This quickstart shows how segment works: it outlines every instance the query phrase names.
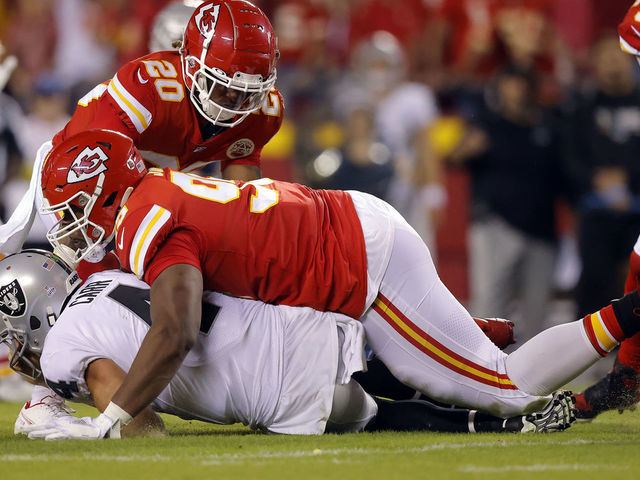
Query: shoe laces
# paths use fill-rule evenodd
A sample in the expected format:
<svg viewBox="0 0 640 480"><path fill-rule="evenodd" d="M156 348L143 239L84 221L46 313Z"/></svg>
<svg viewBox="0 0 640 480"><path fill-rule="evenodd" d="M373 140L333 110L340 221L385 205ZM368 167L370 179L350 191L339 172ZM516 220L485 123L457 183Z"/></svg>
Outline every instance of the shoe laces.
<svg viewBox="0 0 640 480"><path fill-rule="evenodd" d="M29 402L29 408L41 405L49 411L52 416L58 417L65 416L76 412L75 410L67 405L64 399L56 395L48 395L39 400L37 403L33 403Z"/></svg>

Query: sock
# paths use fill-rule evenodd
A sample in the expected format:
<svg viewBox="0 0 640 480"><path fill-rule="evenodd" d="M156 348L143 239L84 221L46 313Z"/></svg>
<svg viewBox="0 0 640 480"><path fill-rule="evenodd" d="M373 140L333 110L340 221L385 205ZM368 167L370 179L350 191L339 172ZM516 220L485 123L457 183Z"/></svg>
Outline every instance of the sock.
<svg viewBox="0 0 640 480"><path fill-rule="evenodd" d="M637 289L617 300L613 301L611 304L617 323L621 332L625 338L631 337L640 331L640 294Z"/></svg>
<svg viewBox="0 0 640 480"><path fill-rule="evenodd" d="M36 385L33 390L31 400L32 403L38 403L42 401L42 399L48 396L59 399L62 399L58 395L47 387L38 385Z"/></svg>
<svg viewBox="0 0 640 480"><path fill-rule="evenodd" d="M588 315L584 317L583 322L584 328L593 347L597 351L600 356L604 357L620 343L625 337L619 321L619 317L616 311L620 312L620 316L627 308L626 304L615 308L613 304L607 306L596 312ZM640 318L638 322L640 325Z"/></svg>

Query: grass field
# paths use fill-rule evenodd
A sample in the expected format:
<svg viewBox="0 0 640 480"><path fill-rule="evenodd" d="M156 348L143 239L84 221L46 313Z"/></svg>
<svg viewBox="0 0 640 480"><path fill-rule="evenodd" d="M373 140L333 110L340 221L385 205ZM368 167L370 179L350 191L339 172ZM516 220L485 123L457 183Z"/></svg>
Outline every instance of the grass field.
<svg viewBox="0 0 640 480"><path fill-rule="evenodd" d="M569 431L553 434L479 434L389 433L308 437L255 434L243 426L220 427L197 422L187 422L168 416L164 417L170 436L159 439L132 439L96 441L46 442L13 435L13 423L21 405L0 402L0 463L2 480L35 479L157 479L174 478L178 479L225 478L263 480L337 478L341 480L370 479L527 479L531 478L558 479L640 479L640 412L608 413L589 424L575 424ZM90 415L94 410L79 406L79 414Z"/></svg>

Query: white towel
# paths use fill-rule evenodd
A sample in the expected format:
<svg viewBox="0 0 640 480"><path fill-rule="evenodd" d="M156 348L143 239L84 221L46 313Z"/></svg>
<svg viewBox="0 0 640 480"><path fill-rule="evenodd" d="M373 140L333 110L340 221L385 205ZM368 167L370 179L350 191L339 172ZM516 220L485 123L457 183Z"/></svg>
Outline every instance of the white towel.
<svg viewBox="0 0 640 480"><path fill-rule="evenodd" d="M364 328L361 322L341 315L336 315L336 324L344 336L339 357L337 377L336 379L338 384L347 384L350 380L353 373L367 370L366 361Z"/></svg>
<svg viewBox="0 0 640 480"><path fill-rule="evenodd" d="M35 218L36 211L40 208L42 201L42 192L40 183L42 166L45 158L52 148L52 144L50 141L44 143L39 149L36 155L28 191L24 195L8 221L4 225L0 225L0 254L7 255L20 251ZM44 223L48 226L52 222L48 221Z"/></svg>

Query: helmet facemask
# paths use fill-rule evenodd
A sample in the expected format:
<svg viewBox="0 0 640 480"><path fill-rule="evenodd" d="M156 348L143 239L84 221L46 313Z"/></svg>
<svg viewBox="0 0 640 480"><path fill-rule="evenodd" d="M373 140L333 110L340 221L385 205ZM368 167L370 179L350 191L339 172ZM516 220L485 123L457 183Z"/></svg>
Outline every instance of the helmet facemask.
<svg viewBox="0 0 640 480"><path fill-rule="evenodd" d="M55 253L71 265L76 265L83 260L92 263L100 262L107 252L106 247L113 237L116 230L112 228L108 237L104 227L89 220L91 213L96 202L102 191L105 176L102 172L98 179L95 190L91 195L84 191L79 191L67 200L55 205L49 205L46 197L43 202L42 213L47 214L54 214L60 219L47 233L46 238L55 248Z"/></svg>
<svg viewBox="0 0 640 480"><path fill-rule="evenodd" d="M39 381L42 377L42 371L37 360L38 353L33 352L33 348L29 350L29 340L28 335L24 330L13 328L10 323L5 320L5 329L0 332L0 344L6 345L9 349L11 353L9 360L9 366L12 370L31 381Z"/></svg>
<svg viewBox="0 0 640 480"><path fill-rule="evenodd" d="M207 67L204 62L208 49L206 45L199 59L193 56L185 55L183 62L183 70L185 77L190 80L190 98L197 111L210 122L219 126L232 127L243 121L248 115L261 107L276 81L276 70L265 80L260 74L250 74L237 72L231 77L220 69Z"/></svg>

